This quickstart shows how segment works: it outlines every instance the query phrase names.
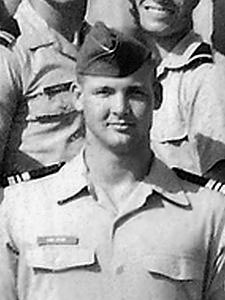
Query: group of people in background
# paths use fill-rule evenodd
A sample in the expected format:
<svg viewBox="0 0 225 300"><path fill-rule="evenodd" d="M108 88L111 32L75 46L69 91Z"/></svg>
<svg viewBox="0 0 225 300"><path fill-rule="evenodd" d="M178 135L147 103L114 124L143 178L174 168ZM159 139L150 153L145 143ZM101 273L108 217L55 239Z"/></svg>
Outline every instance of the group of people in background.
<svg viewBox="0 0 225 300"><path fill-rule="evenodd" d="M78 153L83 144L84 128L82 117L74 108L74 74L76 67L76 54L91 26L101 15L101 19L117 29L141 39L149 48L153 48L158 61L157 71L158 89L158 96L164 99L154 113L154 121L151 138L155 151L170 167L178 167L200 175L215 176L216 179L225 180L217 163L225 158L224 153L225 133L224 92L222 87L225 74L224 65L224 57L203 40L201 36L193 31L193 13L200 1L183 1L174 1L176 5L168 3L169 9L180 7L180 12L169 20L158 20L148 10L148 2L127 0L122 3L114 1L106 5L100 1L69 1L67 5L35 0L22 2L19 7L16 1L8 3L8 11L3 1L1 10L2 28L1 34L5 34L6 44L2 43L0 61L2 75L0 89L0 120L0 138L1 142L0 157L2 176L12 176L70 159ZM117 21L112 16L119 13ZM13 19L9 12L15 13Z"/></svg>
<svg viewBox="0 0 225 300"><path fill-rule="evenodd" d="M124 0L120 1L92 0L24 0L17 2L0 3L0 181L4 187L0 212L0 292L4 300L77 299L100 299L219 300L225 298L225 198L219 192L197 187L198 183L209 179L216 180L212 189L221 190L225 181L225 60L222 47L218 42L220 33L217 22L211 39L205 40L204 35L195 31L194 12L205 0ZM171 168L179 174L184 171L182 179L199 178L194 184L178 179ZM218 13L219 0L215 4L214 14ZM60 167L51 169L56 164Z"/></svg>
<svg viewBox="0 0 225 300"><path fill-rule="evenodd" d="M1 80L0 90L1 100L1 110L0 137L2 146L0 150L1 172L2 176L16 175L61 161L69 160L78 153L83 143L84 129L82 117L74 108L74 74L76 67L76 54L90 26L99 18L118 29L128 34L137 36L149 46L155 50L155 54L158 58L157 78L162 87L158 86L158 94L162 93L163 102L159 105L161 109L155 110L152 134L152 142L158 155L171 166L181 168L202 175L216 176L222 169L215 164L224 158L225 123L224 112L224 92L221 88L224 76L223 57L202 40L200 35L193 31L193 12L200 1L191 1L183 6L182 1L173 1L181 8L179 14L169 20L157 20L148 10L148 2L127 0L120 3L115 1L106 5L100 1L80 1L63 5L53 5L48 1L38 1L23 1L19 7L17 1L6 3L8 7L1 1L2 34L8 33L6 38L7 44L2 46L0 61L1 71L4 75ZM9 13L15 13L15 20ZM22 33L17 40L19 29ZM117 21L112 17L117 13ZM174 4L167 4L173 9Z"/></svg>

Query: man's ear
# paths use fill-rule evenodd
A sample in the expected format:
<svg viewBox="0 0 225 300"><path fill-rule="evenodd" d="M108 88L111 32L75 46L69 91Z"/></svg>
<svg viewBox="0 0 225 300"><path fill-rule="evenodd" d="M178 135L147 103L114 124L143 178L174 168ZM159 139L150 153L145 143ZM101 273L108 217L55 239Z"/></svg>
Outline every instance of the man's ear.
<svg viewBox="0 0 225 300"><path fill-rule="evenodd" d="M154 84L153 85L153 90L155 98L154 106L154 110L155 110L159 109L162 103L163 99L163 88L161 84L158 80L155 80Z"/></svg>
<svg viewBox="0 0 225 300"><path fill-rule="evenodd" d="M76 110L80 112L83 111L83 107L82 94L82 88L80 84L76 83L74 83L71 88L74 95L75 101L75 106Z"/></svg>

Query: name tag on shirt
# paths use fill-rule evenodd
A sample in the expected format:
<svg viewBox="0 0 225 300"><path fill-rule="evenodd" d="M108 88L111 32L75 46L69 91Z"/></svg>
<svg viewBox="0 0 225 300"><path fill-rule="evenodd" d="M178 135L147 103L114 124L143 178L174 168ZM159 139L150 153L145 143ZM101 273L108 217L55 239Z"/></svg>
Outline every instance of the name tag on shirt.
<svg viewBox="0 0 225 300"><path fill-rule="evenodd" d="M58 236L40 236L37 238L37 242L39 246L52 245L78 245L79 243L79 238L78 238L75 236L60 235Z"/></svg>

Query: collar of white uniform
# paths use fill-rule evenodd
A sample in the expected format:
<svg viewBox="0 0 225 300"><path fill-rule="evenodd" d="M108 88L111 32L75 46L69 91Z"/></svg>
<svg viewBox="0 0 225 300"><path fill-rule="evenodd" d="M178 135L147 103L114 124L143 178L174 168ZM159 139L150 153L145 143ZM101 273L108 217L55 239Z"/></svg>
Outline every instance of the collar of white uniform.
<svg viewBox="0 0 225 300"><path fill-rule="evenodd" d="M187 206L191 204L182 186L182 182L177 177L174 172L167 167L164 163L155 157L154 158L149 173L140 183L136 191L138 202L138 207L142 206L153 192L153 191L164 196L163 199L182 206ZM78 156L69 162L59 171L55 177L57 184L53 183L54 189L52 196L57 202L63 204L77 199L79 194L84 190L89 194L90 184L87 174L88 171L85 163L84 156L85 150L83 149Z"/></svg>
<svg viewBox="0 0 225 300"><path fill-rule="evenodd" d="M157 72L158 70L158 75L162 73L165 69L177 69L184 68L195 60L200 58L208 58L212 59L212 54L209 50L202 49L201 53L194 55L196 51L203 42L202 37L193 31L190 31L171 51L161 62L158 67Z"/></svg>

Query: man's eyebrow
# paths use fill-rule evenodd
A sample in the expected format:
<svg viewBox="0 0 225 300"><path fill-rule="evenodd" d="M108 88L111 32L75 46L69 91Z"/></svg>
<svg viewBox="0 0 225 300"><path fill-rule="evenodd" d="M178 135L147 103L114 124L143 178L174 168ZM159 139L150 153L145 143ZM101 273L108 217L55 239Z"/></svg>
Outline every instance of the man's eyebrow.
<svg viewBox="0 0 225 300"><path fill-rule="evenodd" d="M93 94L97 94L103 92L107 92L111 93L114 92L115 89L114 88L107 85L102 85L104 86L97 86L92 88L92 92Z"/></svg>
<svg viewBox="0 0 225 300"><path fill-rule="evenodd" d="M139 91L143 92L147 92L147 89L142 85L135 85L133 86L129 86L127 90L129 91L127 92L139 92Z"/></svg>
<svg viewBox="0 0 225 300"><path fill-rule="evenodd" d="M107 85L103 85L101 86L97 86L93 87L93 90L100 90L109 89L113 89L113 88Z"/></svg>

